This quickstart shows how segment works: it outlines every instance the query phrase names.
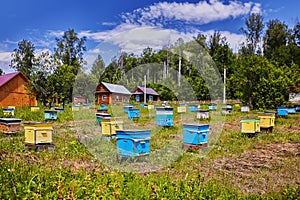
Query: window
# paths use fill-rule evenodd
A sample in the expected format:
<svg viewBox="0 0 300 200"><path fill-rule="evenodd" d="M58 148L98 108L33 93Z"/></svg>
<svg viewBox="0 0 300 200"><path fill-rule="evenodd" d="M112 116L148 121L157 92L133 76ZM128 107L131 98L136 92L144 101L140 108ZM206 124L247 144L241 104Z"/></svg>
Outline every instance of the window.
<svg viewBox="0 0 300 200"><path fill-rule="evenodd" d="M115 96L115 101L119 101L119 96Z"/></svg>
<svg viewBox="0 0 300 200"><path fill-rule="evenodd" d="M102 95L102 100L105 101L106 101L107 97L106 99L106 95Z"/></svg>

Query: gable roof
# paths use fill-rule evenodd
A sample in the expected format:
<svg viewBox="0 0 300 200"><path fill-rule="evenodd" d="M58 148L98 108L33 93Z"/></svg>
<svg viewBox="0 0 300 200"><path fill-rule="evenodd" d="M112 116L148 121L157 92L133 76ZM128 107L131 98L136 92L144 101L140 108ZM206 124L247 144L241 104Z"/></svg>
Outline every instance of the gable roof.
<svg viewBox="0 0 300 200"><path fill-rule="evenodd" d="M146 94L154 95L155 96L159 96L159 95L156 91L151 88L146 88ZM145 88L142 86L139 86L136 88L140 89L144 94L145 92Z"/></svg>
<svg viewBox="0 0 300 200"><path fill-rule="evenodd" d="M131 95L131 92L122 85L113 84L102 82L101 83L112 93L124 94Z"/></svg>
<svg viewBox="0 0 300 200"><path fill-rule="evenodd" d="M15 77L20 74L24 76L26 78L21 72L16 72L12 73L6 74L0 76L0 87L1 87Z"/></svg>

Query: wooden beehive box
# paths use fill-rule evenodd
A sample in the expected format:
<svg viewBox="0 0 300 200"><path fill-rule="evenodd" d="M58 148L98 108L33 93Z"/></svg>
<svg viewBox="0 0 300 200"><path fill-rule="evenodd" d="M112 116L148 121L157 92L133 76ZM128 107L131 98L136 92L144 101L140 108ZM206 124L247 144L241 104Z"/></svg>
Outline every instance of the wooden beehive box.
<svg viewBox="0 0 300 200"><path fill-rule="evenodd" d="M184 138L184 144L196 145L200 145L207 144L208 142L210 125L208 124L183 124Z"/></svg>
<svg viewBox="0 0 300 200"><path fill-rule="evenodd" d="M3 108L3 112L4 116L10 116L8 115L14 116L14 110L16 109L12 108Z"/></svg>
<svg viewBox="0 0 300 200"><path fill-rule="evenodd" d="M103 119L110 119L111 118L111 114L105 113L96 113L96 124L101 125L102 118Z"/></svg>
<svg viewBox="0 0 300 200"><path fill-rule="evenodd" d="M258 113L258 117L260 120L260 127L263 128L269 128L275 126L275 113L268 113L262 112L264 113Z"/></svg>
<svg viewBox="0 0 300 200"><path fill-rule="evenodd" d="M125 123L121 120L113 118L104 118L106 119L101 119L101 123L102 135L105 136L110 136L108 137L115 136L116 134L116 130L123 130L124 124Z"/></svg>
<svg viewBox="0 0 300 200"><path fill-rule="evenodd" d="M209 119L209 110L198 110L197 113L196 118L199 119Z"/></svg>
<svg viewBox="0 0 300 200"><path fill-rule="evenodd" d="M249 112L250 111L250 107L248 106L242 106L241 108L241 112Z"/></svg>
<svg viewBox="0 0 300 200"><path fill-rule="evenodd" d="M150 152L150 130L116 130L117 144L117 152L119 156L124 157L130 157L148 155Z"/></svg>
<svg viewBox="0 0 300 200"><path fill-rule="evenodd" d="M59 111L55 110L45 110L44 112L44 116L45 120L56 120L57 118L57 112Z"/></svg>
<svg viewBox="0 0 300 200"><path fill-rule="evenodd" d="M133 109L129 109L128 112L128 119L130 119L131 120L140 118L140 110L135 108L131 108Z"/></svg>
<svg viewBox="0 0 300 200"><path fill-rule="evenodd" d="M0 118L0 131L4 133L16 133L20 131L20 127L21 119L13 118Z"/></svg>
<svg viewBox="0 0 300 200"><path fill-rule="evenodd" d="M25 144L31 144L35 145L38 144L52 144L53 142L53 129L52 124L47 123L43 122L27 122L29 123L24 123L25 137Z"/></svg>
<svg viewBox="0 0 300 200"><path fill-rule="evenodd" d="M180 113L186 113L186 104L179 104L177 108L177 112Z"/></svg>
<svg viewBox="0 0 300 200"><path fill-rule="evenodd" d="M161 126L173 126L173 108L169 108L159 107L160 108L156 108L156 125Z"/></svg>
<svg viewBox="0 0 300 200"><path fill-rule="evenodd" d="M31 112L35 112L39 110L40 108L37 106L32 106L31 108Z"/></svg>
<svg viewBox="0 0 300 200"><path fill-rule="evenodd" d="M79 105L75 105L73 106L72 107L72 111L79 111L80 110L80 106Z"/></svg>
<svg viewBox="0 0 300 200"><path fill-rule="evenodd" d="M256 133L260 132L260 120L256 119L245 119L240 121L240 129L242 133Z"/></svg>
<svg viewBox="0 0 300 200"><path fill-rule="evenodd" d="M148 110L153 110L154 109L154 105L148 105Z"/></svg>

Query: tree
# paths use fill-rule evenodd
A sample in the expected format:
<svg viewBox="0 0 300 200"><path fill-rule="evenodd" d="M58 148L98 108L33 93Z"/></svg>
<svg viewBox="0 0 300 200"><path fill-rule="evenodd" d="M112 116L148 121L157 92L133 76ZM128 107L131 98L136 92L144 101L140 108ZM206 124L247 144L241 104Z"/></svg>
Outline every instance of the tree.
<svg viewBox="0 0 300 200"><path fill-rule="evenodd" d="M32 74L32 70L36 62L34 53L35 49L34 44L31 42L27 40L23 40L18 43L18 48L14 49L14 51L12 55L12 58L10 66L12 68L23 73L26 77L30 78Z"/></svg>
<svg viewBox="0 0 300 200"><path fill-rule="evenodd" d="M245 54L253 54L258 53L260 52L259 43L261 40L261 36L263 32L264 25L263 22L263 18L261 14L256 13L252 13L245 21L246 29L242 28L241 27L241 31L245 34L246 38L246 44L243 45L242 49L242 53Z"/></svg>
<svg viewBox="0 0 300 200"><path fill-rule="evenodd" d="M269 59L275 59L275 61L278 57L278 56L277 52L280 47L285 46L287 45L288 35L287 25L285 23L281 22L278 20L271 20L267 22L267 29L264 37L263 38L264 43L263 46L264 52L264 56Z"/></svg>
<svg viewBox="0 0 300 200"><path fill-rule="evenodd" d="M91 71L91 75L93 75L98 81L99 83L100 79L100 78L102 74L105 70L105 64L102 57L100 56L102 55L98 55L92 66Z"/></svg>
<svg viewBox="0 0 300 200"><path fill-rule="evenodd" d="M4 73L2 69L0 69L0 75L3 75Z"/></svg>
<svg viewBox="0 0 300 200"><path fill-rule="evenodd" d="M85 63L83 59L83 52L86 51L86 46L85 48L84 44L86 40L86 37L80 38L78 38L77 34L73 29L69 29L69 30L64 32L62 38L56 38L57 46L58 47L54 49L55 53L55 58L59 60L63 65L67 65L72 66L74 75L77 75L82 65Z"/></svg>
<svg viewBox="0 0 300 200"><path fill-rule="evenodd" d="M54 49L55 51L54 57L60 62L61 62L61 67L67 65L68 67L66 68L70 69L74 76L76 76L84 63L85 63L83 59L83 52L86 51L86 47L84 45L86 39L85 37L81 38L78 38L77 34L73 29L69 29L69 30L64 32L62 38L56 38L57 46L58 47ZM68 101L72 102L72 96L73 86L74 82L70 82ZM57 70L61 71L60 69Z"/></svg>

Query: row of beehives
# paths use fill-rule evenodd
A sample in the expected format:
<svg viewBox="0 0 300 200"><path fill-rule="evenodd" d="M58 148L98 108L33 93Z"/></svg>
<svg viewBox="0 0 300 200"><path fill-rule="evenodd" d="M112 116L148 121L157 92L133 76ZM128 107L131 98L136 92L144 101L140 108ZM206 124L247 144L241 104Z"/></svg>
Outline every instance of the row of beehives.
<svg viewBox="0 0 300 200"><path fill-rule="evenodd" d="M240 128L242 133L257 133L262 131L263 130L267 132L272 132L273 128L275 125L275 121L276 117L285 117L289 115L290 114L296 114L296 112L300 112L300 105L296 105L296 106L292 108L284 107L279 107L278 106L277 111L266 111L258 113L257 118L253 119L244 119L240 121Z"/></svg>
<svg viewBox="0 0 300 200"><path fill-rule="evenodd" d="M150 143L151 139L150 135L151 135L150 130L116 130L116 136L117 142L116 146L117 150L119 156L124 157L130 157L141 156L150 154ZM183 124L183 149L192 149L196 150L202 147L207 147L209 135L209 131L210 127L208 124Z"/></svg>
<svg viewBox="0 0 300 200"><path fill-rule="evenodd" d="M47 148L51 150L54 148L53 139L52 141L53 133L53 128L51 123L41 122L24 122L23 125L24 125L25 137L25 146L28 150L33 149L37 151ZM20 132L20 128L22 120L17 118L0 118L0 131L3 133L7 134L11 134Z"/></svg>

